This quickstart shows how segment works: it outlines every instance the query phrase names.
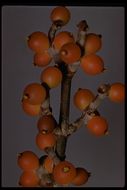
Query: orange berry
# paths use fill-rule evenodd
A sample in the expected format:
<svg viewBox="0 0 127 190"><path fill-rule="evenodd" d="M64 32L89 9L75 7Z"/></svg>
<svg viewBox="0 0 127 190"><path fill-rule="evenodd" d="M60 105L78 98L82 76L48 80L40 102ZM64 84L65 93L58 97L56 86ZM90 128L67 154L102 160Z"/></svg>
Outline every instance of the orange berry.
<svg viewBox="0 0 127 190"><path fill-rule="evenodd" d="M56 87L61 83L62 79L62 73L59 68L52 66L50 66L48 67L42 71L41 75L40 79L41 77L41 82L45 82L50 88L54 88Z"/></svg>
<svg viewBox="0 0 127 190"><path fill-rule="evenodd" d="M125 88L124 84L120 83L114 83L113 85L112 83L110 90L109 88L109 92L108 96L110 100L116 103L119 103L124 101L125 97Z"/></svg>
<svg viewBox="0 0 127 190"><path fill-rule="evenodd" d="M41 112L41 104L33 105L29 103L25 98L22 102L22 107L24 112L30 116L36 116L40 114Z"/></svg>
<svg viewBox="0 0 127 190"><path fill-rule="evenodd" d="M24 187L36 187L40 184L39 183L40 180L35 171L24 171L21 175L19 181L19 185L23 186Z"/></svg>
<svg viewBox="0 0 127 190"><path fill-rule="evenodd" d="M79 47L76 43L68 43L64 45L63 45L60 51L60 56L61 60L68 64L72 64L78 61L79 61L79 60L81 56L81 51Z"/></svg>
<svg viewBox="0 0 127 190"><path fill-rule="evenodd" d="M56 21L60 21L62 26L63 25L64 25L68 23L70 19L70 15L71 17L70 12L66 7L62 6L57 6L59 7L54 8L51 13L50 17L53 23L54 22L55 24Z"/></svg>
<svg viewBox="0 0 127 190"><path fill-rule="evenodd" d="M98 35L93 33L89 33L88 35L87 33L85 45L84 47L85 49L85 54L91 54L95 53L101 49L102 45L102 40L101 35Z"/></svg>
<svg viewBox="0 0 127 190"><path fill-rule="evenodd" d="M85 184L87 182L90 175L90 173L88 173L86 169L78 167L77 169L76 167L76 177L73 179L72 184L77 185L75 186L79 186Z"/></svg>
<svg viewBox="0 0 127 190"><path fill-rule="evenodd" d="M18 157L18 158L17 162L18 160L18 165L21 169L26 170L34 170L39 168L39 159L36 154L31 151L25 151L21 153L20 153Z"/></svg>
<svg viewBox="0 0 127 190"><path fill-rule="evenodd" d="M48 65L49 63L50 65L50 63L52 59L52 58L49 54L49 53L45 51L40 53L35 53L34 58L34 65L40 67L44 67Z"/></svg>
<svg viewBox="0 0 127 190"><path fill-rule="evenodd" d="M45 101L46 95L46 90L41 84L37 83L30 83L32 84L28 84L25 88L23 94L23 99L27 99L30 104L34 105L43 103L44 99Z"/></svg>
<svg viewBox="0 0 127 190"><path fill-rule="evenodd" d="M33 32L32 34L28 36L28 42L27 40L28 46L29 48L35 52L39 52L38 53L48 49L49 47L49 40L46 34L42 32L38 31L37 32Z"/></svg>
<svg viewBox="0 0 127 190"><path fill-rule="evenodd" d="M104 70L104 63L101 57L97 55L93 54L89 54L91 55L86 55L81 58L81 63L80 65L83 70L86 74L92 75L96 75L102 73Z"/></svg>
<svg viewBox="0 0 127 190"><path fill-rule="evenodd" d="M92 134L96 136L102 136L106 134L108 130L108 124L105 118L104 118L100 116L94 116L93 118L88 121L87 126L87 127Z"/></svg>
<svg viewBox="0 0 127 190"><path fill-rule="evenodd" d="M54 167L53 173L53 177L56 183L64 185L67 184L71 183L74 178L75 178L76 174L76 170L74 166L70 162L66 161L63 161L59 163Z"/></svg>
<svg viewBox="0 0 127 190"><path fill-rule="evenodd" d="M38 133L36 137L36 143L39 149L44 150L45 148L52 147L56 144L56 136L52 133L46 134Z"/></svg>
<svg viewBox="0 0 127 190"><path fill-rule="evenodd" d="M79 90L75 93L73 98L74 104L78 109L83 110L86 108L87 108L87 107L93 100L95 96L94 95L89 89L77 89Z"/></svg>
<svg viewBox="0 0 127 190"><path fill-rule="evenodd" d="M44 133L44 134L47 133L51 133L56 126L57 122L56 124L56 121L52 115L45 115L41 117L40 117L37 123L37 125L39 132Z"/></svg>
<svg viewBox="0 0 127 190"><path fill-rule="evenodd" d="M53 45L52 43L54 49L59 50L60 50L62 46L68 43L74 42L74 38L72 34L70 32L66 31L61 31L63 32L59 32L55 37L53 41Z"/></svg>
<svg viewBox="0 0 127 190"><path fill-rule="evenodd" d="M53 159L48 156L47 157L44 161L43 165L45 169L46 169L48 173L52 173L53 172L53 168L54 164Z"/></svg>

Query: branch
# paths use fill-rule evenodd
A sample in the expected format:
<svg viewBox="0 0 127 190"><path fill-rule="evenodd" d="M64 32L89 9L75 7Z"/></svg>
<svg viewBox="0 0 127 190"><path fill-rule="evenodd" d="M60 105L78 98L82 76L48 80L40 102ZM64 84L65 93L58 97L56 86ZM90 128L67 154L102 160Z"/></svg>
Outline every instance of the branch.
<svg viewBox="0 0 127 190"><path fill-rule="evenodd" d="M43 166L42 164L37 171L37 174L40 179L39 183L39 187L52 187L54 183L53 179L51 175L52 174L47 173L47 172Z"/></svg>
<svg viewBox="0 0 127 190"><path fill-rule="evenodd" d="M81 54L83 57L84 53L84 46L86 38L87 31L88 29L88 25L86 21L87 20L84 20L80 21L77 25L78 29L77 40L76 41L79 46L80 46L81 50Z"/></svg>
<svg viewBox="0 0 127 190"><path fill-rule="evenodd" d="M62 22L61 21L57 21L53 23L49 30L48 35L49 40L50 44L51 47L52 45L52 43L54 39L55 35L57 31L57 30L61 29L62 25Z"/></svg>
<svg viewBox="0 0 127 190"><path fill-rule="evenodd" d="M90 106L89 104L89 109L93 110L92 111L96 110L96 108L100 105L104 98L105 98L109 95L108 94L110 87L110 85L108 84L104 84L100 85L100 87L98 89L98 93L93 102L91 102Z"/></svg>
<svg viewBox="0 0 127 190"><path fill-rule="evenodd" d="M71 124L69 126L67 134L70 135L82 126L83 123L87 124L88 120L90 120L93 116L98 115L100 115L98 111L97 110L97 109L103 100L104 99L108 96L109 88L110 90L110 85L108 84L102 84L98 89L98 93L94 100L90 103L90 105L84 110L83 111L82 115L74 122Z"/></svg>
<svg viewBox="0 0 127 190"><path fill-rule="evenodd" d="M70 100L71 83L73 75L73 73L70 74L67 69L67 65L64 63L59 63L59 67L63 74L63 76L61 86L61 96L60 107L59 124L59 131L61 131L61 134L59 134L56 146L56 153L60 160L64 160L65 158L65 154L67 139L65 132L67 130L69 121L69 116Z"/></svg>
<svg viewBox="0 0 127 190"><path fill-rule="evenodd" d="M40 179L40 181L39 186L42 187L52 187L57 185L53 179L53 178L52 174L48 173L46 169L45 169L43 165L44 159L42 163L40 163L40 166L38 170L36 171L38 176ZM45 151L48 155L53 161L53 165L57 165L60 161L58 157L56 155L54 151L54 148L46 148Z"/></svg>
<svg viewBox="0 0 127 190"><path fill-rule="evenodd" d="M51 115L52 113L52 109L50 105L50 89L47 85L47 84L44 83L40 84L45 87L46 91L46 97L45 101L41 104L41 113L42 117L44 115Z"/></svg>
<svg viewBox="0 0 127 190"><path fill-rule="evenodd" d="M54 148L46 148L45 151L47 153L49 157L53 159L54 165L57 165L60 161L60 160L57 156L54 150Z"/></svg>
<svg viewBox="0 0 127 190"><path fill-rule="evenodd" d="M77 24L78 30L77 36L76 43L80 48L81 52L81 57L85 54L85 50L84 46L86 38L87 31L88 29L88 25L86 21L87 20L83 20L81 21ZM69 65L68 68L70 71L71 72L76 72L80 64L80 61Z"/></svg>
<svg viewBox="0 0 127 190"><path fill-rule="evenodd" d="M61 126L62 122L67 123L69 122L69 115L70 101L70 97L71 85L71 81L74 74L72 73L68 73L67 68L66 64L65 66L64 64L64 70L62 71L63 73L63 77L61 87L61 96L60 111L59 123Z"/></svg>
<svg viewBox="0 0 127 190"><path fill-rule="evenodd" d="M67 138L68 134L67 134L69 126L69 115L70 103L70 99L71 85L72 79L77 70L79 66L80 62L77 62L69 65L62 62L58 59L56 62L57 66L59 67L63 74L63 77L61 87L61 100L60 107L59 124L59 128L54 131L56 133L57 131L57 135L59 133L57 142L56 147L56 153L60 160L64 160L65 158L65 149L66 151ZM84 52L84 47L86 31L88 27L86 21L82 21L76 26L79 28L78 33L78 38L76 43L78 44L81 50L83 56Z"/></svg>

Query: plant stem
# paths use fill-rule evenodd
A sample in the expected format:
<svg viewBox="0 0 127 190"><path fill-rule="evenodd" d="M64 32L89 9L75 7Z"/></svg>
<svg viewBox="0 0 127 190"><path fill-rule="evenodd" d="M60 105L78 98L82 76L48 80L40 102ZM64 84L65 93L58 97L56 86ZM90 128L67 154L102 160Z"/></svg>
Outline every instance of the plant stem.
<svg viewBox="0 0 127 190"><path fill-rule="evenodd" d="M61 86L61 98L60 111L59 124L61 125L63 121L66 123L70 122L69 121L69 116L70 102L70 98L71 86L71 82L72 76L69 76L65 74L63 77L62 83Z"/></svg>
<svg viewBox="0 0 127 190"><path fill-rule="evenodd" d="M66 146L67 142L67 137L68 136L64 135L64 130L66 132L67 129L69 125L69 117L70 101L71 85L72 78L74 74L75 73L69 73L66 65L62 63L62 67L60 69L62 70L63 76L62 82L61 85L61 95L60 110L59 121L59 125L63 133L63 134L63 135L58 136L58 138L56 146L56 153L60 160L64 160L66 156L65 155Z"/></svg>
<svg viewBox="0 0 127 190"><path fill-rule="evenodd" d="M83 110L82 115L77 119L76 120L76 121L70 124L68 128L68 135L70 135L82 126L83 123L87 124L88 120L92 118L95 115L100 115L97 109L105 98L109 95L108 94L110 88L110 84L104 84L100 85L98 89L98 93L95 98L90 104L87 108L86 110Z"/></svg>

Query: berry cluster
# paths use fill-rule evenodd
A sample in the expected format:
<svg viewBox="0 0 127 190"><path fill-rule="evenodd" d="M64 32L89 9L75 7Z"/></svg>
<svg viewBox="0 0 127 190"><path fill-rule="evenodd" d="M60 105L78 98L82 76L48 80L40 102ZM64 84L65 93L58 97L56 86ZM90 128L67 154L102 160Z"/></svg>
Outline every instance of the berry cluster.
<svg viewBox="0 0 127 190"><path fill-rule="evenodd" d="M35 139L36 144L40 151L44 151L46 154L39 159L36 154L31 151L25 151L19 154L18 159L18 165L23 171L19 180L19 184L24 187L55 187L57 184L63 186L70 184L77 186L85 184L88 180L90 173L84 168L80 167L76 167L71 163L60 156L57 151L57 145L62 137L66 138L78 129L82 120L85 121L86 126L90 133L96 136L102 136L108 133L108 124L105 118L101 116L97 110L97 108L103 98L107 97L114 102L122 102L125 97L125 86L121 83L114 83L110 85L105 85L99 88L97 97L90 89L82 88L84 89L79 88L73 96L73 104L82 112L82 116L73 123L69 125L67 118L68 116L66 112L69 102L64 95L69 93L69 81L77 71L79 65L87 75L97 75L105 71L103 59L95 53L100 50L102 46L102 36L94 33L87 33L88 27L87 23L83 20L77 25L79 29L77 39L75 39L73 34L68 31L62 31L56 34L57 30L61 29L61 27L68 23L71 17L69 10L65 6L60 6L53 9L50 16L52 23L52 25L49 31L48 35L39 31L34 32L28 36L27 42L28 46L34 53L33 61L35 66L37 66L43 69L40 76L40 83L35 82L27 85L24 89L22 97L22 107L24 112L30 116L39 116L37 123L37 127L38 133ZM58 123L53 115L51 106L50 105L50 90L62 84L67 87L67 91L62 91L61 94L63 98L62 106L60 116L60 122ZM54 60L54 66L49 65ZM64 114L62 113L64 109Z"/></svg>

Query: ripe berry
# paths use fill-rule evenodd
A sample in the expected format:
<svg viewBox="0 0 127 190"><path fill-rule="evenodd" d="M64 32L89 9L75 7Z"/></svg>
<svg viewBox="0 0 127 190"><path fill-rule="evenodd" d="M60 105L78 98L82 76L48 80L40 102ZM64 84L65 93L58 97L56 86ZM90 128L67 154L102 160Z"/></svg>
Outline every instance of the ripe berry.
<svg viewBox="0 0 127 190"><path fill-rule="evenodd" d="M37 123L37 125L39 132L44 133L42 134L51 133L56 126L57 122L56 124L56 121L52 115L45 115L41 117L40 117Z"/></svg>
<svg viewBox="0 0 127 190"><path fill-rule="evenodd" d="M88 35L87 33L84 49L85 47L85 54L91 54L95 53L101 49L102 45L102 40L101 35L98 35L93 33L89 33Z"/></svg>
<svg viewBox="0 0 127 190"><path fill-rule="evenodd" d="M77 89L79 90L75 93L73 98L74 104L78 109L83 110L86 108L87 108L87 107L93 100L95 96L94 95L89 89Z"/></svg>
<svg viewBox="0 0 127 190"><path fill-rule="evenodd" d="M71 183L74 178L75 178L76 174L76 170L74 166L70 162L66 161L62 161L58 163L54 168L53 173L53 177L56 183L63 185Z"/></svg>
<svg viewBox="0 0 127 190"><path fill-rule="evenodd" d="M29 103L27 99L23 99L21 104L22 104L23 111L30 116L36 116L40 114L41 112L41 104L33 105Z"/></svg>
<svg viewBox="0 0 127 190"><path fill-rule="evenodd" d="M84 72L89 75L96 75L102 73L104 70L104 63L101 57L97 55L93 54L89 54L91 55L86 55L81 58L81 63L80 65Z"/></svg>
<svg viewBox="0 0 127 190"><path fill-rule="evenodd" d="M113 84L112 84L110 89L109 92L108 96L110 100L116 103L119 103L124 101L125 97L125 88L124 84L120 83L115 83Z"/></svg>
<svg viewBox="0 0 127 190"><path fill-rule="evenodd" d="M96 136L101 136L105 135L108 130L108 124L105 118L104 118L100 116L94 116L93 118L88 121L87 126L87 127L92 134Z"/></svg>
<svg viewBox="0 0 127 190"><path fill-rule="evenodd" d="M40 184L39 183L40 180L35 171L24 171L21 175L19 181L19 185L21 185L23 187L36 187Z"/></svg>
<svg viewBox="0 0 127 190"><path fill-rule="evenodd" d="M27 85L24 90L23 95L23 99L27 99L30 104L35 105L35 104L39 104L43 103L44 99L45 101L46 95L46 90L41 84L37 83L32 83L28 85Z"/></svg>
<svg viewBox="0 0 127 190"><path fill-rule="evenodd" d="M76 177L73 179L72 184L77 185L75 186L79 186L85 184L87 182L90 175L90 174L86 169L78 167L77 169L76 167Z"/></svg>
<svg viewBox="0 0 127 190"><path fill-rule="evenodd" d="M49 63L50 65L50 63L52 59L52 58L49 54L49 53L45 51L40 53L35 53L34 58L34 65L40 67L44 67L48 65Z"/></svg>
<svg viewBox="0 0 127 190"><path fill-rule="evenodd" d="M49 47L49 40L46 34L42 32L38 31L37 32L33 32L32 34L28 36L28 42L27 40L28 46L29 48L35 52L39 53L43 51L48 49Z"/></svg>
<svg viewBox="0 0 127 190"><path fill-rule="evenodd" d="M48 67L42 71L40 79L41 81L46 83L50 88L54 88L56 87L61 83L62 79L62 73L59 68L52 66L50 66Z"/></svg>
<svg viewBox="0 0 127 190"><path fill-rule="evenodd" d="M44 150L45 148L52 147L56 144L56 136L52 133L46 134L38 133L36 137L36 143L39 149Z"/></svg>
<svg viewBox="0 0 127 190"><path fill-rule="evenodd" d="M21 169L26 170L35 170L39 168L39 159L36 154L31 151L25 151L21 153L20 153L18 157L18 161L17 159L18 163L18 165Z"/></svg>
<svg viewBox="0 0 127 190"><path fill-rule="evenodd" d="M52 158L48 156L47 157L44 161L43 166L46 170L48 173L52 173L53 171L54 163Z"/></svg>
<svg viewBox="0 0 127 190"><path fill-rule="evenodd" d="M61 60L68 64L72 64L78 61L79 61L79 60L81 56L81 51L79 47L76 43L68 43L64 45L63 45L60 51L60 56Z"/></svg>
<svg viewBox="0 0 127 190"><path fill-rule="evenodd" d="M70 19L70 15L71 17L70 12L66 7L62 6L57 6L59 7L54 8L51 13L50 17L52 21L52 22L56 23L54 22L60 21L60 22L62 26L68 23Z"/></svg>
<svg viewBox="0 0 127 190"><path fill-rule="evenodd" d="M66 31L61 31L63 32L59 32L55 37L53 41L53 45L52 43L54 49L59 50L60 50L62 46L68 43L74 42L74 38L72 34L70 32Z"/></svg>

